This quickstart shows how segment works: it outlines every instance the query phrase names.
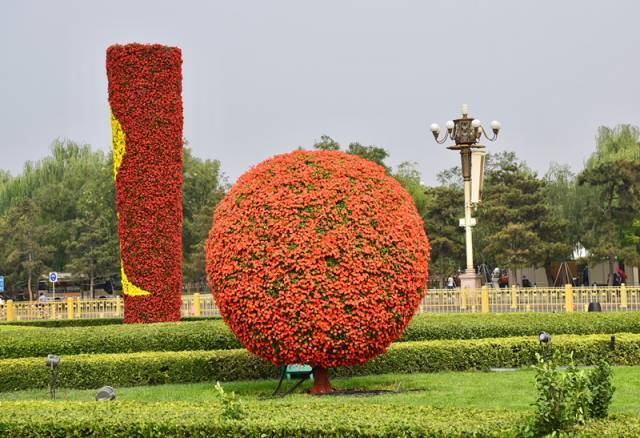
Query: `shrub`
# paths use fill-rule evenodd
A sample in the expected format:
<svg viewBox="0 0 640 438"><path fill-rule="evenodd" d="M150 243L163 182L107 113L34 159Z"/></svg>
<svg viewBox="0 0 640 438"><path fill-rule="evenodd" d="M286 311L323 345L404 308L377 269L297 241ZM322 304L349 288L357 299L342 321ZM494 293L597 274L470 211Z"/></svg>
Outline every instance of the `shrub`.
<svg viewBox="0 0 640 438"><path fill-rule="evenodd" d="M604 360L600 360L595 368L590 372L588 386L592 396L589 406L589 412L592 417L597 418L606 418L608 415L608 411L615 388L612 384L612 371L610 365Z"/></svg>
<svg viewBox="0 0 640 438"><path fill-rule="evenodd" d="M588 383L589 379L585 371L576 369L571 359L569 366L565 372L561 371L556 367L561 357L560 352L556 350L551 360L544 360L540 354L536 355L538 363L535 367L536 375L536 388L538 392L538 397L535 403L536 412L533 421L533 430L536 436L540 436L568 429L578 424L584 424L588 416L588 407L591 395L588 389Z"/></svg>
<svg viewBox="0 0 640 438"><path fill-rule="evenodd" d="M554 350L552 359L543 359L542 355L536 354L537 363L534 367L536 371L536 388L538 392L538 397L535 403L536 411L529 431L538 436L565 431L585 423L588 418L606 418L613 391L611 380L612 375L611 368L606 361L600 359L596 367L590 370L580 370L575 367L572 354L568 355L569 365L566 371L560 371L557 366L562 357L559 350Z"/></svg>
<svg viewBox="0 0 640 438"><path fill-rule="evenodd" d="M275 378L278 374L278 369L244 350L231 350L79 355L62 356L58 374L59 387L96 388L106 384L118 386L130 386L169 383L183 383L218 380L222 381L267 378ZM537 339L519 337L476 340L455 340L394 343L386 353L361 366L343 367L332 370L335 376L347 376L372 374L478 370L483 370L492 367L521 367L536 363L536 355L540 350ZM561 352L564 358L573 350L575 363L585 365L595 364L603 358L613 364L630 365L640 365L640 335L622 334L617 337L617 349L611 353L608 348L608 335L576 336L555 336L552 348ZM49 375L43 357L0 360L0 391L47 387Z"/></svg>
<svg viewBox="0 0 640 438"><path fill-rule="evenodd" d="M222 421L237 420L244 418L246 415L245 407L242 401L233 391L230 393L225 392L220 383L221 382L216 382L215 389L220 400L222 409L221 410L220 417Z"/></svg>

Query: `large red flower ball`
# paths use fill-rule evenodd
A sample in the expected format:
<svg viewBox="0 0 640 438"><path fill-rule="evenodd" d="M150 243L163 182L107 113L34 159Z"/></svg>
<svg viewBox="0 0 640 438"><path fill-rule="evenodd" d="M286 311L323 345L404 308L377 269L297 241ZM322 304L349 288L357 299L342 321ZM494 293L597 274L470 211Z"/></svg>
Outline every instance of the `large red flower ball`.
<svg viewBox="0 0 640 438"><path fill-rule="evenodd" d="M241 176L216 209L206 248L207 272L214 298L226 323L249 351L275 364L305 363L325 367L361 364L385 351L389 344L400 336L415 312L425 292L428 268L429 246L422 221L409 194L378 165L363 158L334 151L297 151L268 159Z"/></svg>

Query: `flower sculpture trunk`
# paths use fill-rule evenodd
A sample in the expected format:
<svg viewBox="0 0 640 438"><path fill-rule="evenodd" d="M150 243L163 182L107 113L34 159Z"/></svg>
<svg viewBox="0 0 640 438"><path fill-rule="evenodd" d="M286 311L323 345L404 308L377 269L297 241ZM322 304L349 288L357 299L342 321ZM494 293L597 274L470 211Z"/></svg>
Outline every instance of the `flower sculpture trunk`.
<svg viewBox="0 0 640 438"><path fill-rule="evenodd" d="M181 90L181 49L155 45L113 45L107 49L107 67L109 99L113 140L114 173L121 256L121 274L125 304L124 319L126 323L180 320L182 265L182 132L183 120Z"/></svg>
<svg viewBox="0 0 640 438"><path fill-rule="evenodd" d="M326 368L361 364L384 352L390 343L400 336L415 312L425 292L428 266L429 246L422 222L409 195L381 166L356 156L334 151L298 151L266 160L242 176L215 210L213 224L206 246L207 273L211 289L224 320L249 351L277 365L304 363L314 368L314 393L331 391Z"/></svg>

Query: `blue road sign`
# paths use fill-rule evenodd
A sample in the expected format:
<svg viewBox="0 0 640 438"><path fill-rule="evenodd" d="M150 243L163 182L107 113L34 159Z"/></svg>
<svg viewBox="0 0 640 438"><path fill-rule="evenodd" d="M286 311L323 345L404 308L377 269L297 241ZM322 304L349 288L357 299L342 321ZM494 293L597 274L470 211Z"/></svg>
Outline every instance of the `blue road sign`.
<svg viewBox="0 0 640 438"><path fill-rule="evenodd" d="M4 276L0 276L0 292L4 292Z"/></svg>
<svg viewBox="0 0 640 438"><path fill-rule="evenodd" d="M50 282L54 283L57 282L58 278L58 274L55 272L50 272L49 274L49 278Z"/></svg>

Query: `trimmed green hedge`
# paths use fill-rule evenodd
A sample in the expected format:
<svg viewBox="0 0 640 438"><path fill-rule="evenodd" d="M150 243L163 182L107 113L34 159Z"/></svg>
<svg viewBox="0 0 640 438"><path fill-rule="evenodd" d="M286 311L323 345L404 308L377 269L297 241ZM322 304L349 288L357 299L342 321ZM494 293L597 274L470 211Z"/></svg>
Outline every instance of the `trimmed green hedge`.
<svg viewBox="0 0 640 438"><path fill-rule="evenodd" d="M0 420L0 436L8 438L29 437L104 436L115 437L140 437L163 436L182 437L201 436L270 437L388 437L392 436L433 437L458 437L462 436L491 437L517 436L525 419L524 413L500 410L461 409L385 404L381 403L362 405L345 403L341 406L315 398L312 403L292 405L286 401L250 401L246 403L246 417L241 420L221 421L220 416L221 408L218 402L196 403L173 402L169 403L147 403L127 401L101 402L52 402L46 401L2 402ZM622 414L605 421L591 422L573 431L570 436L602 437L636 437L640 435L640 417Z"/></svg>
<svg viewBox="0 0 640 438"><path fill-rule="evenodd" d="M31 320L9 321L4 321L0 322L0 327L7 326L36 327L54 328L73 327L105 326L108 325L123 324L123 320L120 318L93 318L91 319L76 319L70 320L64 319L46 320Z"/></svg>
<svg viewBox="0 0 640 438"><path fill-rule="evenodd" d="M49 354L118 353L148 351L173 351L230 349L241 348L240 344L221 319L213 320L198 320L186 322L139 325L112 324L107 326L87 327L43 328L28 326L0 325L0 359L37 356ZM471 339L519 336L536 336L542 330L554 334L640 333L640 313L634 312L619 313L591 313L559 314L537 313L519 314L513 313L481 315L475 314L420 315L415 317L406 330L401 341L416 341L442 339ZM19 329L28 330L28 334L21 333Z"/></svg>
<svg viewBox="0 0 640 438"><path fill-rule="evenodd" d="M61 355L99 353L122 353L146 351L175 351L233 349L242 347L222 320L201 321L171 323L119 325L84 327L52 328L0 326L0 358L10 358L44 356L51 353ZM25 330L24 334L20 329Z"/></svg>
<svg viewBox="0 0 640 438"><path fill-rule="evenodd" d="M520 415L501 411L483 411L475 409L444 409L418 406L412 407L387 405L351 406L347 403L340 407L315 399L313 405L293 405L282 401L249 402L246 406L247 416L241 420L220 421L219 416L221 409L219 403L147 403L118 401L106 403L68 402L14 402L2 403L2 414L0 418L0 435L7 438L20 437L103 436L116 437L139 437L164 436L181 437L204 436L263 437L340 437L439 436L503 436L513 430Z"/></svg>
<svg viewBox="0 0 640 438"><path fill-rule="evenodd" d="M573 436L599 438L615 437L620 438L626 437L631 438L636 438L640 436L640 417L634 415L625 414L621 415L612 415L608 420L597 420L591 421L585 425L578 427L572 432Z"/></svg>
<svg viewBox="0 0 640 438"><path fill-rule="evenodd" d="M590 313L504 313L480 314L446 314L418 315L408 326L402 338L404 341L440 339L474 339L519 336L537 336L540 331L545 331L552 334L604 334L627 333L640 333L640 312L622 312L600 313L592 312Z"/></svg>
<svg viewBox="0 0 640 438"><path fill-rule="evenodd" d="M70 320L64 319L46 320L31 320L9 321L0 321L0 327L8 325L19 326L30 326L52 328L75 327L101 326L110 325L123 325L123 318L93 318L91 319L76 319ZM181 322L211 320L217 320L222 319L219 317L182 317Z"/></svg>
<svg viewBox="0 0 640 438"><path fill-rule="evenodd" d="M71 388L96 388L104 385L129 386L170 383L184 383L219 380L223 381L268 378L277 377L278 369L241 349L231 350L79 355L62 356L58 376L59 386ZM536 338L525 337L475 340L448 340L394 343L385 354L361 366L337 368L333 375L344 376L393 373L481 370L493 367L520 367L535 363L535 354L541 350ZM640 334L621 334L616 337L616 351L609 351L609 335L597 335L577 336L567 335L554 337L552 347L559 349L566 355L573 351L576 363L590 365L605 357L611 364L626 365L640 365ZM44 357L0 360L0 391L49 387L49 371L44 364Z"/></svg>

